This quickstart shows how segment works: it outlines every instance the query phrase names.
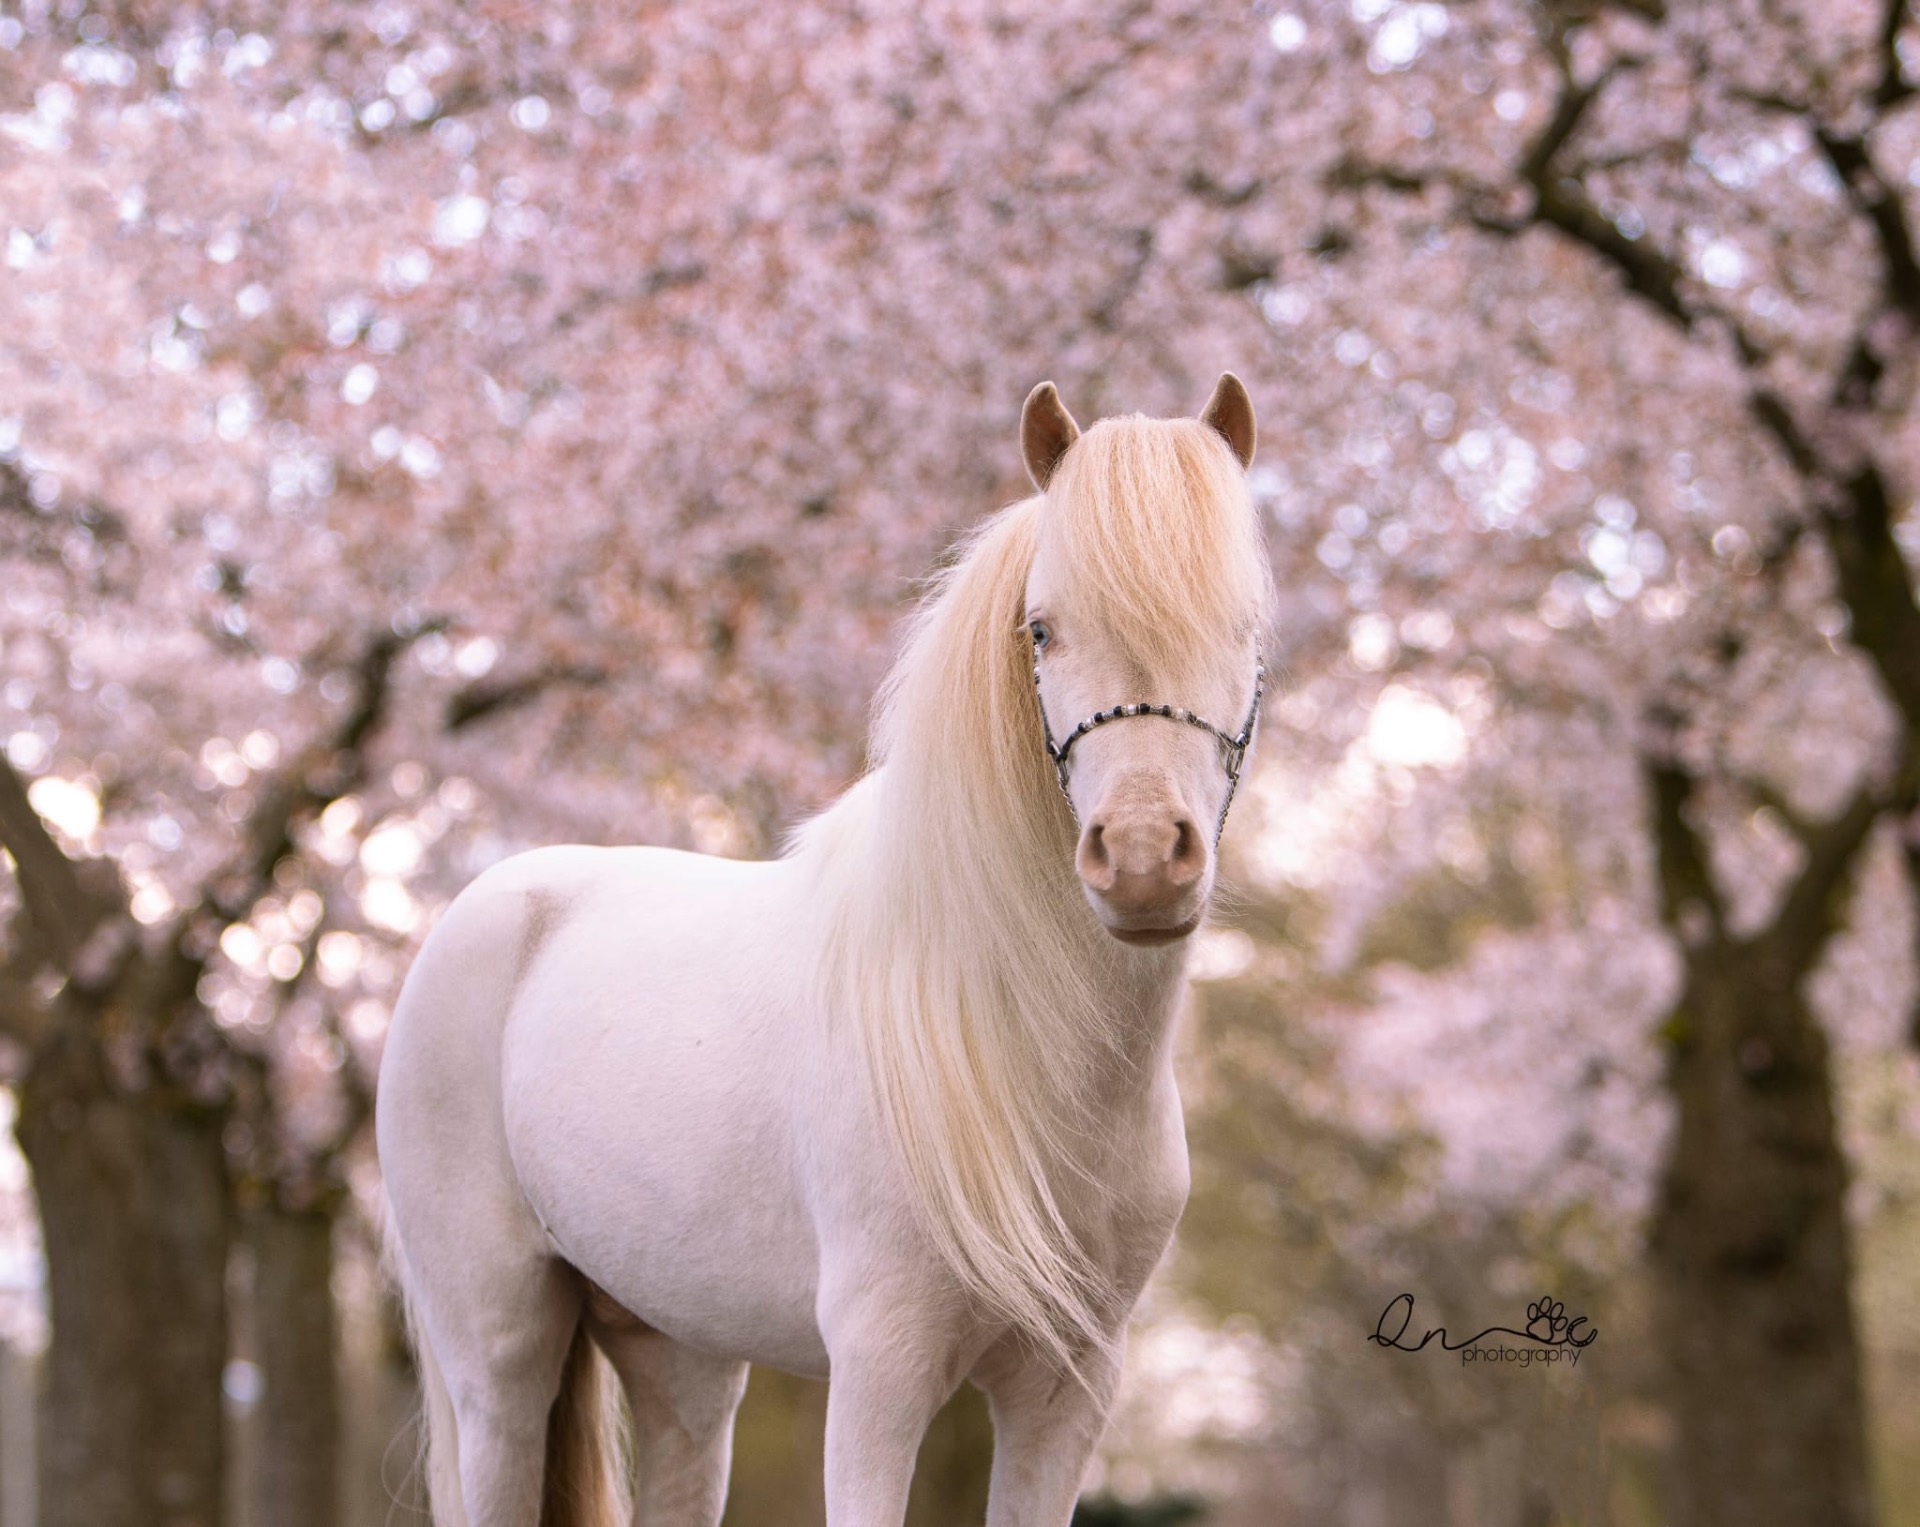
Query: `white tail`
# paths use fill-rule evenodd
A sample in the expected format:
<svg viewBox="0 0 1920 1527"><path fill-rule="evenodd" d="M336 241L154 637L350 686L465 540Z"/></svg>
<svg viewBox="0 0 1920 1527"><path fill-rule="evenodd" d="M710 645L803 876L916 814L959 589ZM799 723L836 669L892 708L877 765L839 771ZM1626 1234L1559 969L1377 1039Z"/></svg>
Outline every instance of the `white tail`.
<svg viewBox="0 0 1920 1527"><path fill-rule="evenodd" d="M623 1479L626 1469L625 1418L619 1394L608 1365L581 1323L575 1330L548 1423L540 1527L626 1527L631 1509ZM420 1322L405 1262L394 1239L388 1214L387 1265L400 1295L421 1385L423 1418L420 1464L428 1480L431 1520L435 1527L469 1527L461 1492L458 1437L454 1410L441 1370Z"/></svg>
<svg viewBox="0 0 1920 1527"><path fill-rule="evenodd" d="M400 1285L406 1312L406 1323L415 1357L422 1393L422 1417L419 1462L428 1480L431 1521L438 1527L468 1527L461 1496L457 1434L451 1400L431 1347L420 1332L410 1294L403 1278Z"/></svg>

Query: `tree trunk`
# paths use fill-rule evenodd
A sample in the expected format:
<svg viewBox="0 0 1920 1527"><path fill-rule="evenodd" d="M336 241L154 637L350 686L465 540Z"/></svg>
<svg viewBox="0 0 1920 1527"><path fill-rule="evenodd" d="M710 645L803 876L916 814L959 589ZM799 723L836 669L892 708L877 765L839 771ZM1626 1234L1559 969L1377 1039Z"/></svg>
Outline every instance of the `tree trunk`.
<svg viewBox="0 0 1920 1527"><path fill-rule="evenodd" d="M1857 1347L1849 1296L1850 1250L1844 1207L1846 1171L1836 1135L1826 1037L1802 996L1800 961L1778 955L1768 937L1750 942L1713 937L1689 953L1686 988L1669 1024L1669 1081L1679 1114L1654 1221L1651 1247L1661 1301L1660 1324L1678 1425L1672 1520L1680 1527L1866 1527L1872 1520Z"/></svg>
<svg viewBox="0 0 1920 1527"><path fill-rule="evenodd" d="M255 1353L265 1379L257 1419L257 1465L249 1487L251 1521L264 1527L337 1527L339 1516L338 1472L341 1430L333 1289L333 1217L322 1209L289 1210L270 1203L249 1217L248 1234L255 1256L251 1314Z"/></svg>
<svg viewBox="0 0 1920 1527"><path fill-rule="evenodd" d="M43 1232L52 1327L39 1432L39 1527L218 1527L222 1514L222 1372L228 1351L225 1287L228 1233L226 1170L218 1116L181 1101L167 1088L128 1094L113 1087L92 1039L69 1033L41 1052L23 1088L17 1135L32 1170Z"/></svg>

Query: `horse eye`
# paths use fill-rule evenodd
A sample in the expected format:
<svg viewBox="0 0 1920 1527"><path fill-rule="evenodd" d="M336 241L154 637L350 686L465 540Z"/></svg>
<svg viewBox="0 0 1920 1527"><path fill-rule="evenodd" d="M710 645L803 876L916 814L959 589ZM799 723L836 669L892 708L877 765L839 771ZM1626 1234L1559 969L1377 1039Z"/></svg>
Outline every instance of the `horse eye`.
<svg viewBox="0 0 1920 1527"><path fill-rule="evenodd" d="M1036 648L1043 649L1048 646L1052 638L1052 631L1046 622L1039 620L1035 620L1029 623L1029 628L1033 642Z"/></svg>

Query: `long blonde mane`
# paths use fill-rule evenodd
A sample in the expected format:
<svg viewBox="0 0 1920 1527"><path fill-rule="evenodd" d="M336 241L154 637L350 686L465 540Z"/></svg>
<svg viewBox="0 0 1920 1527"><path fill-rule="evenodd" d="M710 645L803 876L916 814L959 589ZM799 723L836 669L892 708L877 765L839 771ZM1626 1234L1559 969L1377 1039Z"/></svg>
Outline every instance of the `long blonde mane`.
<svg viewBox="0 0 1920 1527"><path fill-rule="evenodd" d="M1076 829L1045 756L1023 621L1027 577L1044 538L1079 607L1099 610L1102 626L1165 671L1191 671L1238 634L1249 607L1263 607L1268 569L1242 471L1224 440L1199 422L1122 418L1096 424L1069 452L1045 497L1018 502L982 524L924 602L876 706L872 773L798 837L796 853L819 854L829 929L823 972L830 1011L855 1017L874 1092L916 1195L922 1224L968 1293L1070 1367L1108 1338L1113 1294L1070 1228L1065 1206L1095 1084L1125 1059L1120 989L1146 959L1105 936L1084 899L1072 865Z"/></svg>

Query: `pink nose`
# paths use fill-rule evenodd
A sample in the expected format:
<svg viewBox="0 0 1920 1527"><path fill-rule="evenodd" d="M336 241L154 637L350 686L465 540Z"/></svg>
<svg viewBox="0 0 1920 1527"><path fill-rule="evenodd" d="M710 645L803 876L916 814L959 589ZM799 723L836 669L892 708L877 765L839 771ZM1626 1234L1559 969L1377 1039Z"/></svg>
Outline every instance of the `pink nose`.
<svg viewBox="0 0 1920 1527"><path fill-rule="evenodd" d="M1076 867L1083 882L1115 916L1127 922L1147 923L1177 911L1187 911L1192 892L1207 868L1208 849L1204 839L1191 822L1162 812L1136 811L1093 816L1083 831L1076 854Z"/></svg>

